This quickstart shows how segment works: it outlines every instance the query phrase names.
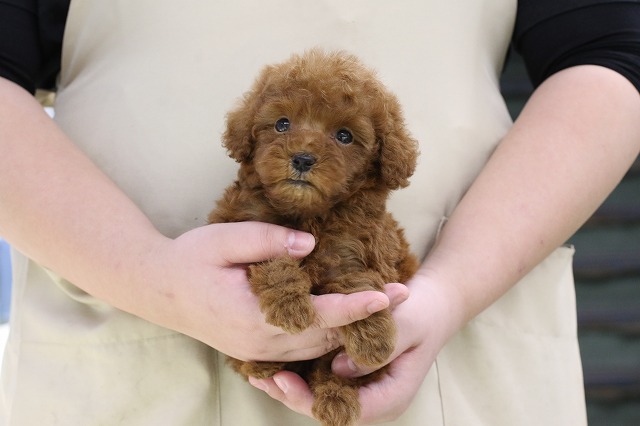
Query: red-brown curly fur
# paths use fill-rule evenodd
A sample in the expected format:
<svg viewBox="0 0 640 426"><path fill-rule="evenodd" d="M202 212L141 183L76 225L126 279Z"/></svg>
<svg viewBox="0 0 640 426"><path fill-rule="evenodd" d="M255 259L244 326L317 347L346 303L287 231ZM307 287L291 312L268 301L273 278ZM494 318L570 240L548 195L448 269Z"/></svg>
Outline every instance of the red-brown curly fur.
<svg viewBox="0 0 640 426"><path fill-rule="evenodd" d="M385 283L404 282L414 274L418 265L397 223L384 208L391 190L406 186L416 164L417 144L407 131L398 101L354 56L341 52L328 53L312 50L280 64L266 67L236 109L229 113L223 141L231 156L241 164L237 181L229 187L209 217L210 222L262 221L310 232L318 240L314 251L302 260L284 257L249 266L249 279L267 321L291 333L300 332L314 323L316 315L309 294L350 293L368 290L382 290ZM356 379L340 378L331 373L331 361L337 350L316 360L291 363L246 362L230 359L230 365L242 375L266 378L283 369L295 371L307 380L315 396L314 414L324 425L352 425L360 415L357 387L378 379L384 370ZM389 311L384 310L340 329L345 351L356 363L373 366L385 361L394 349L395 326Z"/></svg>

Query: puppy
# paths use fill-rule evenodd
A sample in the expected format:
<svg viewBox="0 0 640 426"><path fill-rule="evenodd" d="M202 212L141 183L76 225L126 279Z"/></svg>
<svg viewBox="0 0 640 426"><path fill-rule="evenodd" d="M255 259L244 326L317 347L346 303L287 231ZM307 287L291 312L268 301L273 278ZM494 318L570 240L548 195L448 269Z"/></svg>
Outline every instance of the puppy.
<svg viewBox="0 0 640 426"><path fill-rule="evenodd" d="M301 261L286 256L249 266L249 280L267 321L290 333L298 333L312 325L317 318L309 294L351 293L369 290L382 291L385 283L407 281L415 272L419 263L410 251L402 230L384 207L390 191L406 186L416 164L418 143L408 134L398 101L356 57L343 52L326 53L320 50L313 50L265 68L235 110L228 114L223 143L232 158L240 163L237 181L228 188L209 217L209 223L248 221L268 222L308 232L314 235L317 241L314 251ZM339 378L331 373L331 361L341 348L318 359L293 363L247 362L230 359L231 366L242 375L266 378L283 369L295 371L307 381L315 397L313 415L325 425L352 425L359 417L358 387L375 380L383 374L384 369L358 379ZM387 360L395 346L395 324L388 309L340 328L344 350L358 365L377 366Z"/></svg>

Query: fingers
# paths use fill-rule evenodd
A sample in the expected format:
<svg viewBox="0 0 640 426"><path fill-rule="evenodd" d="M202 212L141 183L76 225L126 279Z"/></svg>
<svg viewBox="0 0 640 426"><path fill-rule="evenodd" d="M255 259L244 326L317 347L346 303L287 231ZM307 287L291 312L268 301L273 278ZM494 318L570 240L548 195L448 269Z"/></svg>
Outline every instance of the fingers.
<svg viewBox="0 0 640 426"><path fill-rule="evenodd" d="M397 344L396 350L390 357L393 363L381 380L360 388L361 414L361 421L366 424L395 419L406 409L416 392L427 370L416 373L421 367L430 365L429 358L421 355L412 349L406 350L406 344ZM385 286L385 293L373 292L365 292L348 295L327 295L314 297L314 303L320 310L325 309L329 311L336 304L353 307L350 312L348 308L336 316L326 311L324 319L331 326L360 317L368 316L367 306L373 305L374 310L383 305L393 308L400 306L408 297L409 293L404 285L393 283ZM299 375L287 371L281 371L269 379L260 380L253 378L248 378L251 384L267 393L270 397L280 402L295 412L311 417L314 397L308 386ZM346 354L341 354L333 360L333 370L339 374L352 377L364 375L374 370L361 368L350 362ZM396 383L404 383L403 388L399 391ZM317 327L316 332L331 331Z"/></svg>
<svg viewBox="0 0 640 426"><path fill-rule="evenodd" d="M407 408L415 396L429 368L429 358L425 359L425 354L409 352L404 354L395 361L394 368L379 380L359 388L361 411L360 423L365 424L378 423L397 419ZM260 380L249 376L249 383L268 394L272 398L282 403L290 409L298 413L311 417L314 397L306 382L300 376L288 371L277 372L272 378ZM398 386L399 382L403 386Z"/></svg>
<svg viewBox="0 0 640 426"><path fill-rule="evenodd" d="M406 351L407 349L400 345L396 344L394 351L389 357L387 361L380 365L376 366L364 366L356 364L344 351L335 356L332 362L332 372L337 375L348 378L354 378L364 376L373 372L379 369L383 366L391 362Z"/></svg>
<svg viewBox="0 0 640 426"><path fill-rule="evenodd" d="M341 345L339 333L336 328L367 317L372 314L389 306L389 300L384 293L375 291L368 291L348 295L340 294L330 294L318 296L311 296L316 312L316 322L303 332L297 334L279 333L277 337L279 342L280 355L277 361L291 361L316 358L325 354Z"/></svg>
<svg viewBox="0 0 640 426"><path fill-rule="evenodd" d="M348 294L328 294L320 296L312 296L312 302L316 309L317 314L316 327L324 329L342 326L365 318L376 312L387 308L390 304L389 299L385 293L374 291L365 291L361 292Z"/></svg>
<svg viewBox="0 0 640 426"><path fill-rule="evenodd" d="M288 254L294 257L304 257L312 251L315 245L315 238L310 234L275 225L258 222L236 222L238 223L215 224L209 225L216 234L214 250L230 264L238 264L259 262L282 255Z"/></svg>
<svg viewBox="0 0 640 426"><path fill-rule="evenodd" d="M371 291L366 291L349 294L328 294L320 296L312 296L312 301L316 309L318 317L315 325L319 328L332 328L342 326L366 318L372 314L389 307L391 310L409 298L409 290L405 285L397 283L385 284L385 292Z"/></svg>
<svg viewBox="0 0 640 426"><path fill-rule="evenodd" d="M395 359L401 352L397 348L390 356L386 362L378 366L363 366L356 364L345 352L341 352L332 360L332 370L336 375L348 378L362 377L375 371Z"/></svg>
<svg viewBox="0 0 640 426"><path fill-rule="evenodd" d="M334 359L332 363L332 369L334 373L340 376L350 378L360 377L371 373L395 359L407 349L408 345L401 341L403 336L400 334L399 339L396 343L394 351L389 357L387 361L381 365L377 366L362 366L358 365L351 360L345 352L339 353ZM390 300L390 309L394 309L408 299L409 295L409 289L405 285L396 283L385 284L385 292Z"/></svg>
<svg viewBox="0 0 640 426"><path fill-rule="evenodd" d="M291 361L316 358L329 352L341 346L340 336L336 327L348 324L354 321L368 317L372 313L388 307L396 307L408 297L408 291L404 285L398 284L388 284L385 289L385 293L373 291L355 293L347 295L341 294L330 294L318 296L311 296L318 318L313 326L301 333L295 334L281 333L277 335L280 351L277 361Z"/></svg>
<svg viewBox="0 0 640 426"><path fill-rule="evenodd" d="M437 349L427 345L419 345L415 331L424 329L415 319L417 313L402 302L408 297L408 291L399 284L388 284L385 288L385 295L392 309L397 308L394 312L394 317L397 315L407 332L399 334L395 350L389 358L390 366L379 380L359 388L361 408L361 423L368 424L394 420L406 410L417 392L437 353ZM264 380L249 379L251 384L264 391L272 398L279 401L292 410L310 417L313 404L313 395L305 382L293 372L281 371L272 378ZM340 354L334 359L332 367L334 372L344 376L353 377L364 375L375 369L367 369L354 365L345 354ZM345 297L360 296L359 302L365 302L377 299L381 293L371 292L364 292L353 295L334 295L318 296L319 301L328 296L340 296ZM359 316L358 312L362 313L361 308L357 308L350 314L351 318ZM362 298L363 293L372 293L373 299ZM330 306L332 302L328 300L326 307ZM328 316L330 322L335 319ZM322 328L315 331L324 331Z"/></svg>
<svg viewBox="0 0 640 426"><path fill-rule="evenodd" d="M389 308L392 310L399 305L408 299L410 294L410 290L406 285L398 283L390 283L385 285L384 291L390 301Z"/></svg>
<svg viewBox="0 0 640 426"><path fill-rule="evenodd" d="M301 377L291 372L285 371L281 371L269 379L260 380L249 376L249 383L255 387L265 392L272 398L279 401L292 410L312 418L312 408L314 397L307 384Z"/></svg>
<svg viewBox="0 0 640 426"><path fill-rule="evenodd" d="M353 306L353 310L346 316L333 315L329 312L328 314L331 320L343 320L343 324L334 324L333 326L345 325L354 321L368 317L371 314L387 307L393 309L409 298L409 290L405 285L397 283L390 283L385 286L385 294L390 303L386 306L380 303L383 300L378 292L363 292L354 294L348 296L360 295L361 299L365 293L376 293L377 298L371 300L369 305L363 304ZM356 365L343 351L333 359L332 368L335 374L345 377L359 377L370 373L381 367L366 367ZM397 344L395 351L388 360L391 360L401 353Z"/></svg>
<svg viewBox="0 0 640 426"><path fill-rule="evenodd" d="M423 382L436 355L419 350L411 350L404 353L395 359L387 374L377 381L360 388L361 422L366 424L396 421L399 416L407 410Z"/></svg>
<svg viewBox="0 0 640 426"><path fill-rule="evenodd" d="M379 380L359 388L361 411L360 423L365 424L377 423L394 420L407 409L423 381L430 364L423 354L409 352L404 354L396 360L394 368ZM268 394L272 398L282 403L290 409L300 414L312 417L312 409L314 397L308 385L300 376L288 371L277 372L272 378L260 380L249 376L249 383ZM398 386L399 382L403 386Z"/></svg>

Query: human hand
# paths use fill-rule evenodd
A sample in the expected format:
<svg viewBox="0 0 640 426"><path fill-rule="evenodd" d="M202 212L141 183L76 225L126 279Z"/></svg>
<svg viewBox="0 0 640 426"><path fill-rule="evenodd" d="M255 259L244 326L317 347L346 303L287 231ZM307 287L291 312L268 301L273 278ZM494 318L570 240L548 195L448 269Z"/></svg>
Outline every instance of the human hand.
<svg viewBox="0 0 640 426"><path fill-rule="evenodd" d="M361 411L360 424L372 424L396 419L406 410L416 394L441 348L457 327L447 319L456 317L448 314L450 307L446 302L449 296L440 291L442 286L436 286L426 273L420 272L406 284L411 292L410 298L393 308L393 316L397 325L397 339L395 349L388 361L389 367L382 379L359 388ZM269 379L260 380L249 378L250 383L296 412L312 417L311 408L313 404L313 396L309 388L302 378L292 372L281 371ZM375 368L357 366L342 352L334 360L332 365L334 373L347 377L358 377L372 372Z"/></svg>
<svg viewBox="0 0 640 426"><path fill-rule="evenodd" d="M339 346L338 335L335 328L366 317L389 306L390 300L396 303L408 294L402 285L388 286L387 293L368 291L349 295L333 294L311 297L317 313L317 322L299 334L289 334L277 327L267 324L247 281L246 265L286 254L300 258L311 252L315 242L312 235L277 226L258 222L244 222L210 225L192 230L173 240L164 241L149 257L147 271L151 270L162 297L170 299L166 310L153 313L156 322L191 336L237 359L268 361L291 361L318 357Z"/></svg>

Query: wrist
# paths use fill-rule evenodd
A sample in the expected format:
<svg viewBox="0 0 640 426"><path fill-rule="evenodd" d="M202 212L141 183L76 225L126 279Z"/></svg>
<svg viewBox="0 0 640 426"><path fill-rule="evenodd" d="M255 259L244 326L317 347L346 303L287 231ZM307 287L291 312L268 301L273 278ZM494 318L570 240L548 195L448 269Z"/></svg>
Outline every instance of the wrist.
<svg viewBox="0 0 640 426"><path fill-rule="evenodd" d="M125 284L117 295L119 308L158 325L180 331L181 326L179 313L183 311L181 307L188 303L183 300L184 295L177 286L181 284L186 285L180 281L187 278L174 276L180 271L179 264L189 262L185 259L179 259L179 254L174 251L174 240L166 237L158 232L151 232L136 242L125 262L121 265L119 273Z"/></svg>
<svg viewBox="0 0 640 426"><path fill-rule="evenodd" d="M167 275L170 269L167 252L171 240L161 234L150 224L141 223L135 226L135 222L107 238L103 238L100 245L101 249L94 252L92 263L79 262L83 267L74 270L79 274L72 280L95 297L119 309L159 325L164 325L161 320L171 312L172 306L169 299L173 291L169 286L172 282Z"/></svg>
<svg viewBox="0 0 640 426"><path fill-rule="evenodd" d="M464 298L453 280L425 263L415 275L410 284L411 296L421 299L419 305L429 310L430 322L435 325L431 327L435 335L430 337L442 346L469 321Z"/></svg>

